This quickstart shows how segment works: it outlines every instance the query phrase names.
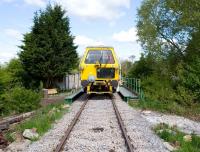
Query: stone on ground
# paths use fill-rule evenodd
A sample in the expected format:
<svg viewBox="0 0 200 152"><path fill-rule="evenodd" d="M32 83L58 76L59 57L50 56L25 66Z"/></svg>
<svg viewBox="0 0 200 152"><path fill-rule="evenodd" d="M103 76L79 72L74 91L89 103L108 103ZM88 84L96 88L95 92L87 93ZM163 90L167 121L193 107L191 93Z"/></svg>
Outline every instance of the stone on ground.
<svg viewBox="0 0 200 152"><path fill-rule="evenodd" d="M23 133L23 137L27 139L31 139L30 140L39 138L39 134L37 133L35 129L25 129Z"/></svg>
<svg viewBox="0 0 200 152"><path fill-rule="evenodd" d="M164 146L170 151L172 151L176 150L174 147L167 142L164 142Z"/></svg>
<svg viewBox="0 0 200 152"><path fill-rule="evenodd" d="M185 135L183 138L184 141L187 142L191 142L192 140L192 136L190 135Z"/></svg>

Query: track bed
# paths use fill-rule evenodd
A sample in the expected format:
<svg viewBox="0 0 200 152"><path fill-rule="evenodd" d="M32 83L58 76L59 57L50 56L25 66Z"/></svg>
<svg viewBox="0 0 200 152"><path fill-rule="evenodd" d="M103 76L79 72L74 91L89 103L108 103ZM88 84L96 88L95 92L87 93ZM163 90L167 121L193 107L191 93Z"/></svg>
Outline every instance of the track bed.
<svg viewBox="0 0 200 152"><path fill-rule="evenodd" d="M71 133L70 137L63 149L65 151L77 152L100 151L106 151L104 152L113 151L127 151L126 145L119 126L113 107L111 100L112 99L106 98L104 98L100 97L99 100L96 96L95 98L89 100L85 108L82 113L78 122Z"/></svg>
<svg viewBox="0 0 200 152"><path fill-rule="evenodd" d="M107 96L95 96L88 98L84 95L77 100L72 104L70 112L65 115L52 129L39 140L29 145L24 151L44 152L51 151L85 152L124 152L128 151L141 152L163 152L168 151L163 144L162 140L154 134L149 123L140 115L140 113L134 110L130 107L126 103L122 101L118 94L114 94L115 98L114 100ZM112 101L116 102L116 107L121 118L121 124L119 118L116 114ZM75 117L76 119L74 125L71 125ZM78 112L80 112L80 117L76 117ZM81 108L84 104L86 102L85 107ZM66 132L70 133L66 136ZM72 126L69 132L70 125ZM82 109L81 113L80 109Z"/></svg>

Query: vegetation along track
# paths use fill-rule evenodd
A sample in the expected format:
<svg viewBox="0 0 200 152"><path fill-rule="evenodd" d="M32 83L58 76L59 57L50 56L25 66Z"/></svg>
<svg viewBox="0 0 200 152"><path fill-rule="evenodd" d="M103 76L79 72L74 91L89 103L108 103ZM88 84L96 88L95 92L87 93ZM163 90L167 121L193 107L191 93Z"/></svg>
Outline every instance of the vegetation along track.
<svg viewBox="0 0 200 152"><path fill-rule="evenodd" d="M72 121L56 149L55 150L56 152L63 151L128 151L133 152L133 147L127 134L123 121L121 117L118 109L115 103L115 97L113 96L106 96L101 96L87 96L84 102Z"/></svg>

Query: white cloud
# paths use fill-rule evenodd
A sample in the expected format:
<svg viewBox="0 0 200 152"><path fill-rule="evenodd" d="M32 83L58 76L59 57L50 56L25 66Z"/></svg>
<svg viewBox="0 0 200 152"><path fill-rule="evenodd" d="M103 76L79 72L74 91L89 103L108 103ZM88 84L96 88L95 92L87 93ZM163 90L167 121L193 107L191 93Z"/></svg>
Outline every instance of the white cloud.
<svg viewBox="0 0 200 152"><path fill-rule="evenodd" d="M16 40L21 40L22 39L22 35L18 30L12 29L5 29L5 34L10 37Z"/></svg>
<svg viewBox="0 0 200 152"><path fill-rule="evenodd" d="M0 43L0 63L8 62L11 59L15 57L17 57L17 53L20 49L19 50L18 46L21 45L21 41L23 38L23 36L20 31L19 31L15 29L9 28L1 31L2 33L0 39L1 40Z"/></svg>
<svg viewBox="0 0 200 152"><path fill-rule="evenodd" d="M81 35L77 35L79 36L76 36L74 41L75 43L75 44L83 46L96 45L103 45L103 42L94 40L95 39L90 38L86 36Z"/></svg>
<svg viewBox="0 0 200 152"><path fill-rule="evenodd" d="M44 7L46 5L45 0L24 0L25 3L29 5L39 6L40 7Z"/></svg>
<svg viewBox="0 0 200 152"><path fill-rule="evenodd" d="M124 15L125 14L123 10L123 9L127 9L130 8L130 1L132 0L55 0L55 2L62 5L70 14L82 17L88 19L95 19L99 18L103 19L112 20L116 19Z"/></svg>
<svg viewBox="0 0 200 152"><path fill-rule="evenodd" d="M43 7L47 4L46 3L45 1L47 0L23 0L24 3L29 5L40 6L38 7ZM9 3L18 1L16 0L0 0L0 3L3 2Z"/></svg>
<svg viewBox="0 0 200 152"><path fill-rule="evenodd" d="M135 27L130 28L129 30L125 31L121 31L118 33L114 33L112 37L115 41L124 42L136 42L138 38L137 37L137 31Z"/></svg>
<svg viewBox="0 0 200 152"><path fill-rule="evenodd" d="M17 51L20 49L16 47L18 46L6 44L7 43L1 43L0 41L0 63L8 62L9 60L17 56Z"/></svg>
<svg viewBox="0 0 200 152"><path fill-rule="evenodd" d="M16 57L16 54L11 53L7 52L2 52L0 55L0 63L4 63L9 61L11 59Z"/></svg>

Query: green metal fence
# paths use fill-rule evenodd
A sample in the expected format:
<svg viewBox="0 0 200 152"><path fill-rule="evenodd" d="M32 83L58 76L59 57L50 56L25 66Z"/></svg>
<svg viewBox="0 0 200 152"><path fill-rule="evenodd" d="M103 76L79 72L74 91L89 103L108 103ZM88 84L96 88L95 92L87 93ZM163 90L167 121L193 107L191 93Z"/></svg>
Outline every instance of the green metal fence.
<svg viewBox="0 0 200 152"><path fill-rule="evenodd" d="M122 77L122 82L124 87L125 87L129 90L136 94L139 98L139 99L143 100L144 98L144 93L142 89L141 88L141 80L136 78L134 78Z"/></svg>

